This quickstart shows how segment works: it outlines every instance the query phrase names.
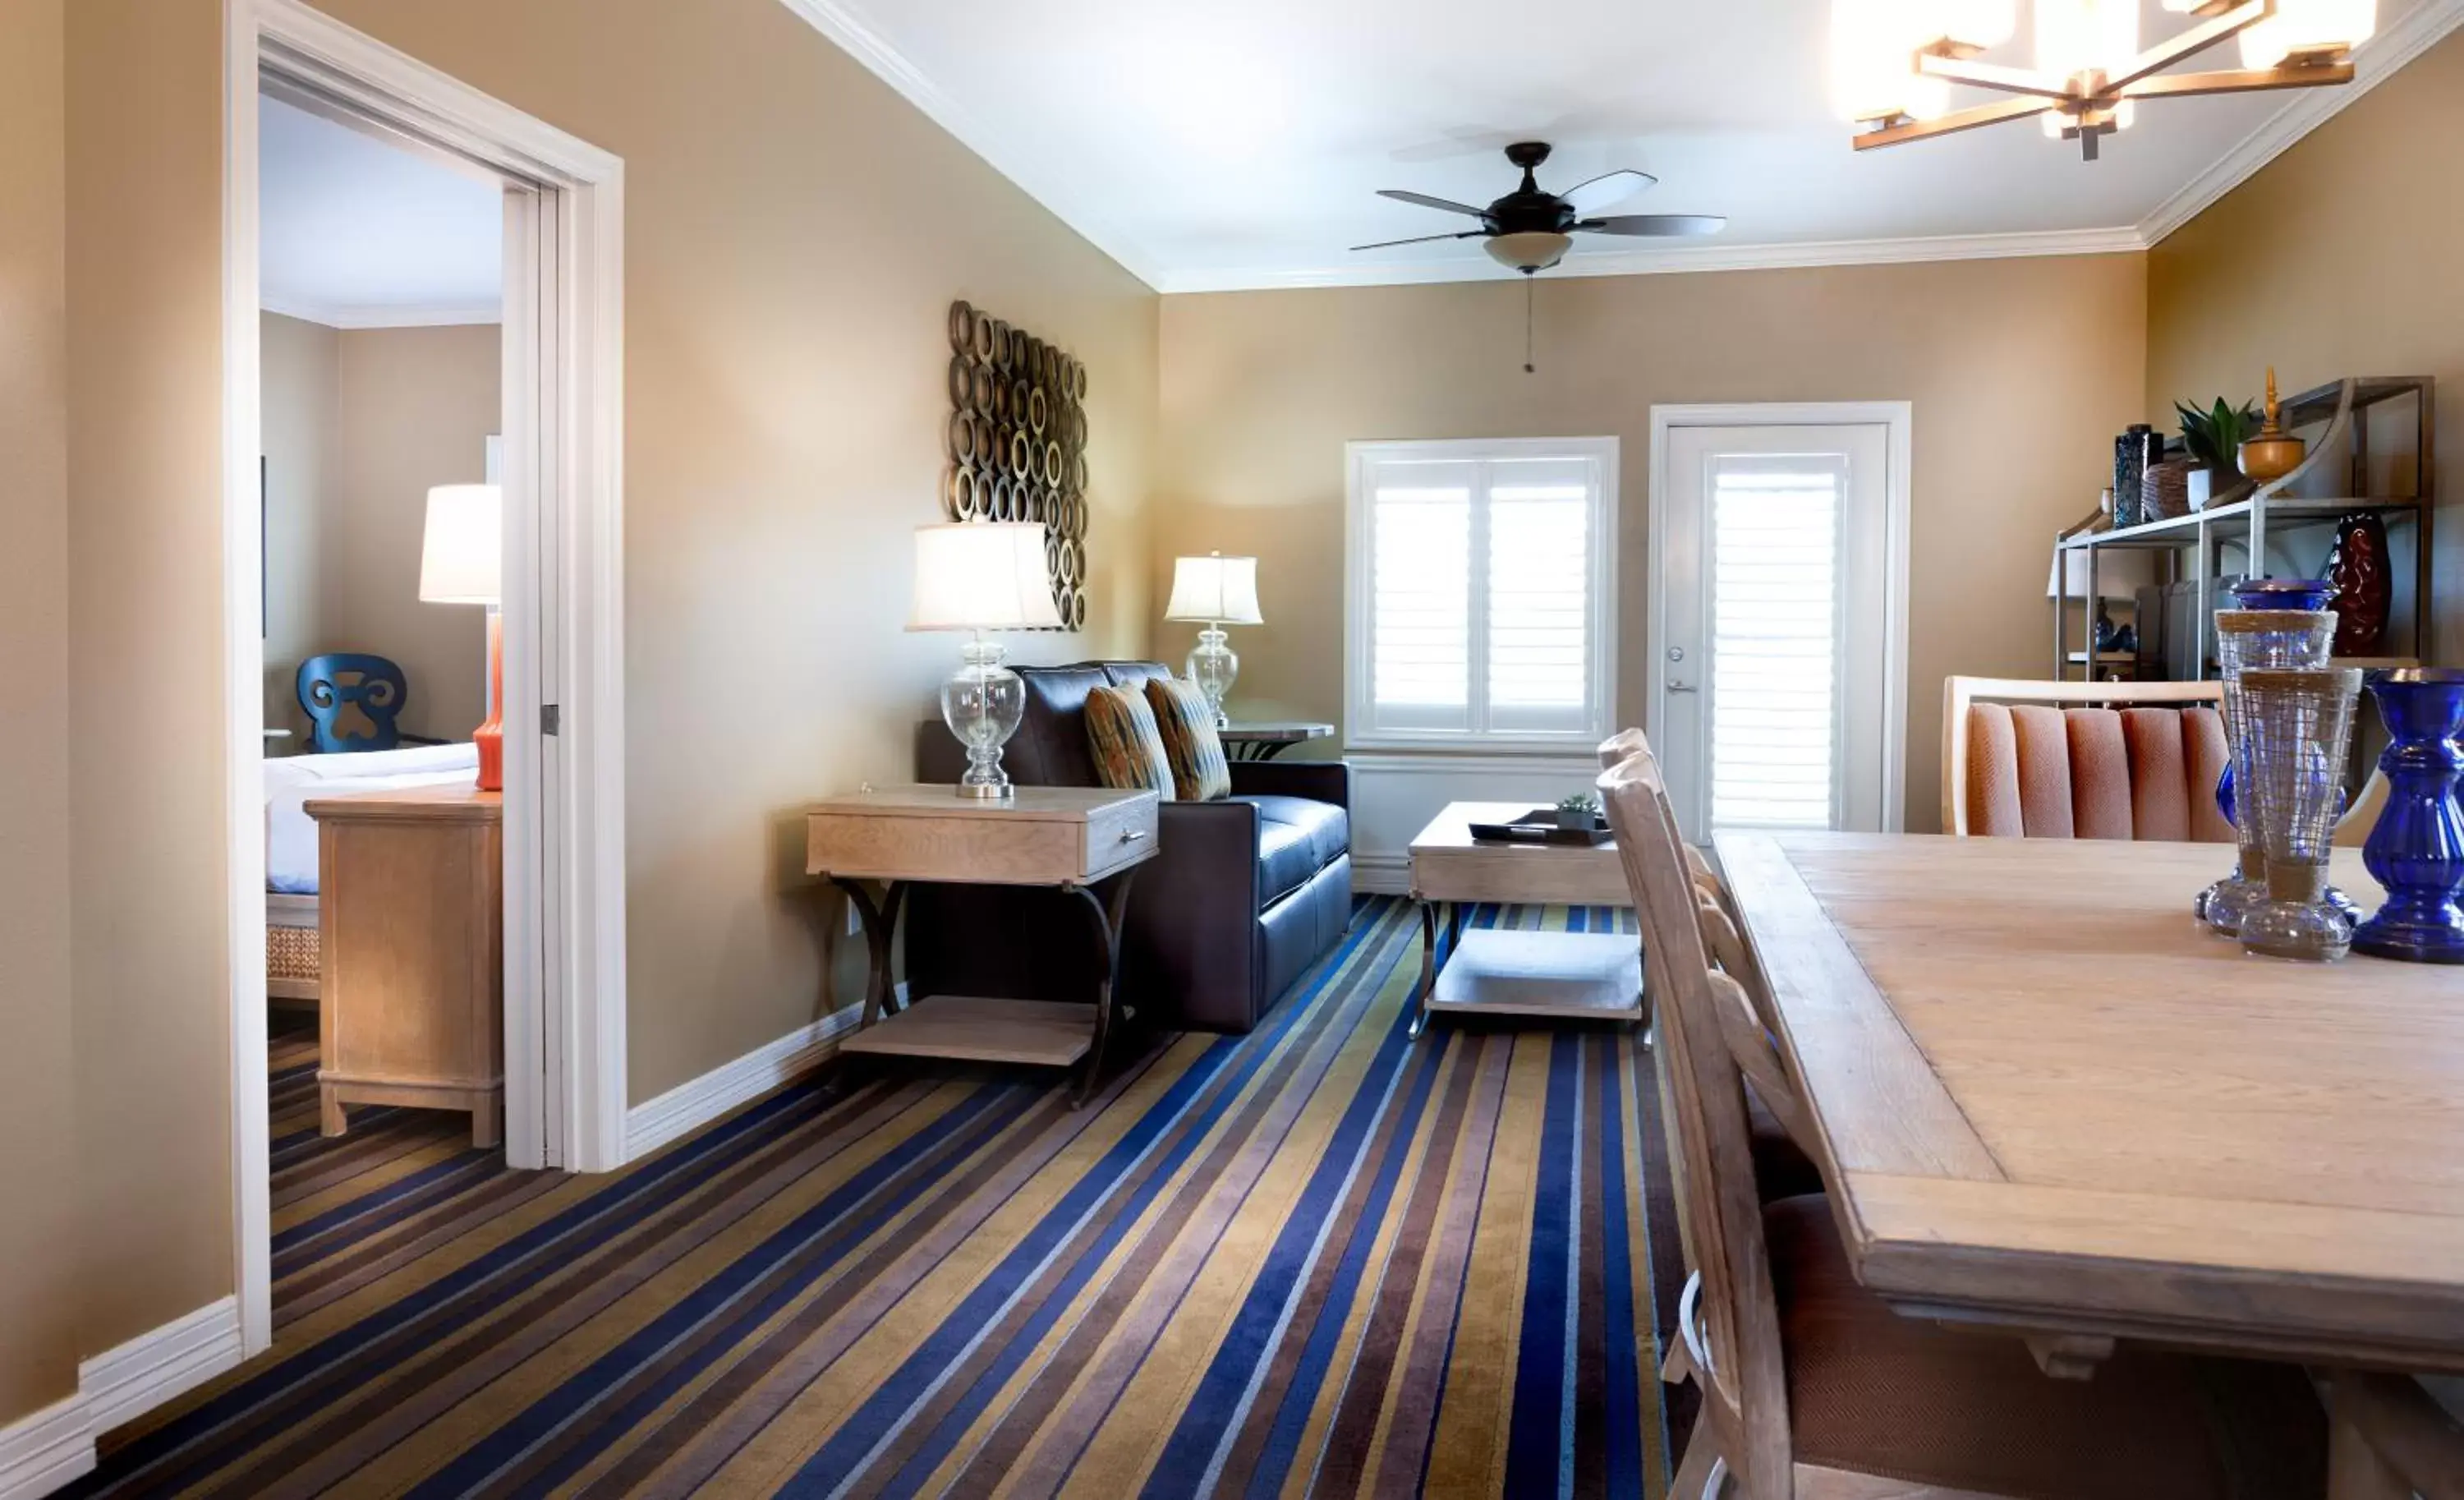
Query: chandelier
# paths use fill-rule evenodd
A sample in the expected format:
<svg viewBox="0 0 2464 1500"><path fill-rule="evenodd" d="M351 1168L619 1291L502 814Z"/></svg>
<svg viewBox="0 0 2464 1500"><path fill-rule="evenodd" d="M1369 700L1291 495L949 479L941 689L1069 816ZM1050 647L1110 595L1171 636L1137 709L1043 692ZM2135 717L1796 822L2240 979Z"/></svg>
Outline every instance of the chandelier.
<svg viewBox="0 0 2464 1500"><path fill-rule="evenodd" d="M2352 50L2375 33L2377 0L2164 0L2166 11L2196 20L2189 30L2143 52L2138 0L2034 0L2034 67L1980 62L1977 55L2011 40L2017 31L2017 0L1833 0L1832 61L1838 104L1860 128L1853 145L1862 151L2038 116L2049 139L2079 142L2085 160L2099 159L2101 139L2132 125L2139 100L2343 84L2353 80ZM2237 39L2241 67L2226 71L2169 73L2176 63ZM1957 83L2011 97L1954 111L1949 91Z"/></svg>

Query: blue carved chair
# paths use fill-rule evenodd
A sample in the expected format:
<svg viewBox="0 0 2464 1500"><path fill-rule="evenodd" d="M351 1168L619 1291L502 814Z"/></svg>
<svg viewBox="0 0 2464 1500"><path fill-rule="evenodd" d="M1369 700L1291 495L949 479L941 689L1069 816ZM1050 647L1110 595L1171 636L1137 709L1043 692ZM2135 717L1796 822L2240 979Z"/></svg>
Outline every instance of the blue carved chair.
<svg viewBox="0 0 2464 1500"><path fill-rule="evenodd" d="M365 653L336 652L317 655L301 662L296 676L296 696L311 722L311 745L316 754L392 750L405 742L434 743L439 742L401 733L398 721L409 695L403 669L388 658Z"/></svg>

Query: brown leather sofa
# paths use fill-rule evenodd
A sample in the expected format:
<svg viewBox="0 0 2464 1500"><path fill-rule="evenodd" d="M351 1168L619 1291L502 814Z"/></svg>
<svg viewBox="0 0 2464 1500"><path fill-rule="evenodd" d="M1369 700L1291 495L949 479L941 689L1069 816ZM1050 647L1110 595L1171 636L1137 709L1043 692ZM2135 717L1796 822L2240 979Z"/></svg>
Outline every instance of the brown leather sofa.
<svg viewBox="0 0 2464 1500"><path fill-rule="evenodd" d="M1124 921L1122 1002L1156 1026L1239 1033L1250 1030L1302 974L1344 937L1352 915L1348 767L1339 761L1234 762L1231 800L1161 806L1157 855L1138 869ZM911 891L905 926L907 973L915 992L1083 1001L1096 978L1094 946L1083 904L1045 890L940 886ZM1098 785L1083 722L1086 695L1096 685L1129 686L1171 673L1151 661L1020 669L1028 699L1022 726L1005 750L1004 768L1020 785ZM919 780L955 783L964 766L963 750L938 720L919 725L916 751Z"/></svg>

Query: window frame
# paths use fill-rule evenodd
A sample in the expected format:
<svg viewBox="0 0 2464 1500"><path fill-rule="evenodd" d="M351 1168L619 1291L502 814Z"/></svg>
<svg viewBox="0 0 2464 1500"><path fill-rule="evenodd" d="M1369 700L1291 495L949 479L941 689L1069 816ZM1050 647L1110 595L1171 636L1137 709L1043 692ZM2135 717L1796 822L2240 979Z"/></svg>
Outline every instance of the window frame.
<svg viewBox="0 0 2464 1500"><path fill-rule="evenodd" d="M1613 732L1616 716L1620 441L1615 436L1353 442L1346 445L1345 747L1382 751L1464 751L1553 755L1591 750ZM1376 727L1373 684L1375 651L1372 588L1374 559L1371 474L1375 465L1397 462L1494 463L1551 458L1580 461L1592 475L1587 625L1589 643L1584 726L1573 731L1488 730L1486 638L1487 506L1485 496L1474 508L1471 567L1476 585L1470 603L1468 656L1469 729L1407 730Z"/></svg>

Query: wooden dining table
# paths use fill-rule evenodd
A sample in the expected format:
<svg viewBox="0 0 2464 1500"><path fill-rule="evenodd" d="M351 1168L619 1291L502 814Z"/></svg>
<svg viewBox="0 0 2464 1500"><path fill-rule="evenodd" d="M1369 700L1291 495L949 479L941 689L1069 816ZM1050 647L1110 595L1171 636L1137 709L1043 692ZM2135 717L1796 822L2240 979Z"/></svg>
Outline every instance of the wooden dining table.
<svg viewBox="0 0 2464 1500"><path fill-rule="evenodd" d="M2019 1333L2051 1374L2088 1378L2120 1339L2365 1369L2464 1371L2464 970L2355 958L2328 965L2255 959L2193 922L2191 899L2233 862L2226 846L1727 831L1716 836L1717 855L1772 993L1774 1028L1812 1110L1830 1199L1859 1279L1905 1314ZM2335 880L2366 910L2382 896L2354 853L2337 854Z"/></svg>

